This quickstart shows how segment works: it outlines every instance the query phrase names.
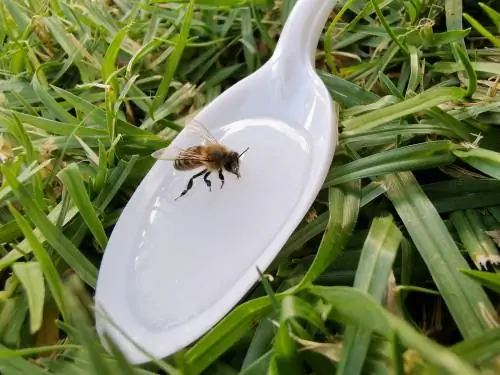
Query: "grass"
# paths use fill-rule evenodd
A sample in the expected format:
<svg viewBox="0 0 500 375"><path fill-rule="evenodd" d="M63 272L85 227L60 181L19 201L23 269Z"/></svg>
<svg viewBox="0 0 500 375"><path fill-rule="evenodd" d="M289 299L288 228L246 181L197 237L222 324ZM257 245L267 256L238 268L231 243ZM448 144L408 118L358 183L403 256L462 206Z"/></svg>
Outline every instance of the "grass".
<svg viewBox="0 0 500 375"><path fill-rule="evenodd" d="M0 284L0 373L5 374L332 374L408 374L412 373L490 374L500 372L499 279L500 209L500 14L493 1L431 0L341 1L325 27L317 52L316 69L340 108L340 139L333 165L313 206L266 274L242 302L199 341L172 357L136 368L128 364L115 346L109 356L100 345L93 326L92 297L101 258L112 229L129 197L154 162L150 153L169 144L189 117L226 89L261 66L269 58L294 2L290 0L160 1L4 0L0 5Z"/></svg>

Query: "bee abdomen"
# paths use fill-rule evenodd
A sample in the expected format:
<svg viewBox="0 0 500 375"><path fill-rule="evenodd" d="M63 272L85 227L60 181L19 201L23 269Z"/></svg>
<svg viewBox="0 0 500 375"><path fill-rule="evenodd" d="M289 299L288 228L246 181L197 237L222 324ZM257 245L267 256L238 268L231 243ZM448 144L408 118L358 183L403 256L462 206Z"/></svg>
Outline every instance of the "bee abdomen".
<svg viewBox="0 0 500 375"><path fill-rule="evenodd" d="M194 158L189 158L193 155L200 155L202 147L198 146L194 146L185 150L185 152L181 152L178 156L174 161L174 168L178 170L183 171L193 169L198 167L202 164L199 160Z"/></svg>
<svg viewBox="0 0 500 375"><path fill-rule="evenodd" d="M200 162L196 161L188 160L175 160L174 163L174 168L178 170L183 171L193 169L199 166L200 166Z"/></svg>

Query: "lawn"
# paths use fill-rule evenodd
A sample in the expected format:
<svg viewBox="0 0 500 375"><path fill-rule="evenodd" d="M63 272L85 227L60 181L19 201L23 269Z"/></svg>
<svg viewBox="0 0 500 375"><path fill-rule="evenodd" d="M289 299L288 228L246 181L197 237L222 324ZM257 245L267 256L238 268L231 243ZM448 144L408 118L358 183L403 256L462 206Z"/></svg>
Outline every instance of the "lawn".
<svg viewBox="0 0 500 375"><path fill-rule="evenodd" d="M111 345L112 355L104 351L95 332L92 300L101 259L112 229L133 192L155 161L150 153L168 145L193 115L229 87L262 66L271 55L294 2L290 0L199 0L194 2L157 0L0 0L0 372L5 375L37 374L334 374L500 374L500 321L498 315L500 282L500 8L498 0L340 0L326 24L316 54L316 69L339 108L339 141L331 169L311 209L269 269L241 303L200 340L170 358L134 367L127 363L117 347Z"/></svg>

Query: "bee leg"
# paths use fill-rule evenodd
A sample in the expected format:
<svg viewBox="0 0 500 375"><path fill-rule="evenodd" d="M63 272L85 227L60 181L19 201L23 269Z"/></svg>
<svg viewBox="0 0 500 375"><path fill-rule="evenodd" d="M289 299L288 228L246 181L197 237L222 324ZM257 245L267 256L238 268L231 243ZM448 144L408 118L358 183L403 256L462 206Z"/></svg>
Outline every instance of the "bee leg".
<svg viewBox="0 0 500 375"><path fill-rule="evenodd" d="M208 178L211 173L211 171L206 171L206 173L205 173L203 178L210 191L211 191L211 182Z"/></svg>
<svg viewBox="0 0 500 375"><path fill-rule="evenodd" d="M180 195L176 198L174 199L176 200L183 196L192 188L193 184L195 178L199 177L208 171L205 169L200 172L192 176L188 182L186 187Z"/></svg>
<svg viewBox="0 0 500 375"><path fill-rule="evenodd" d="M220 190L221 189L222 189L223 186L225 181L224 182L224 177L222 169L219 169L218 174L219 178L221 182Z"/></svg>

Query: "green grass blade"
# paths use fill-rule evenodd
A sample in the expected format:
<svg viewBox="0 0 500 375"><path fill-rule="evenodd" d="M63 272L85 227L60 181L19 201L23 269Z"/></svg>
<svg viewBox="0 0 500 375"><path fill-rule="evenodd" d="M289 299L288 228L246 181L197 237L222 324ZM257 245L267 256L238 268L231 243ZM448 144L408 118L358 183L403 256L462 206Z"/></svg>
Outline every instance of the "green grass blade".
<svg viewBox="0 0 500 375"><path fill-rule="evenodd" d="M404 100L404 96L401 92L396 86L390 79L388 76L381 72L379 72L379 78L380 82L390 94L394 96L399 98L400 100Z"/></svg>
<svg viewBox="0 0 500 375"><path fill-rule="evenodd" d="M479 32L482 36L486 38L493 44L497 47L500 47L500 38L496 37L490 32L479 22L473 17L467 13L464 13L463 16L471 26Z"/></svg>
<svg viewBox="0 0 500 375"><path fill-rule="evenodd" d="M168 59L162 79L158 87L158 90L149 110L150 117L153 113L166 98L174 75L184 50L188 37L193 15L194 0L191 0L183 17L183 21L177 41L177 43Z"/></svg>
<svg viewBox="0 0 500 375"><path fill-rule="evenodd" d="M3 308L0 314L0 337L3 342L11 347L15 347L19 346L21 339L21 331L28 314L28 308L26 299L24 295L18 295L18 296L9 298L3 305Z"/></svg>
<svg viewBox="0 0 500 375"><path fill-rule="evenodd" d="M78 61L79 55L78 50L72 39L70 38L68 33L65 31L64 26L59 18L55 17L47 17L43 19L44 26L45 25L56 41L66 53L71 60L75 63L79 62Z"/></svg>
<svg viewBox="0 0 500 375"><path fill-rule="evenodd" d="M362 113L368 112L382 108L395 103L400 102L398 96L388 95L381 98L375 102L371 104L367 105L359 105L351 107L343 111L344 117L349 117L361 114Z"/></svg>
<svg viewBox="0 0 500 375"><path fill-rule="evenodd" d="M324 51L325 49L325 59L328 66L332 72L336 72L337 70L335 63L332 56L333 47L332 49L333 33L335 27L345 12L350 9L354 1L355 0L347 0L339 12L337 13L327 29L325 36ZM351 24L343 28L342 32L346 31Z"/></svg>
<svg viewBox="0 0 500 375"><path fill-rule="evenodd" d="M477 85L477 75L465 50L463 46L455 42L456 43L452 43L452 49L456 58L458 62L462 63L467 73L468 79L469 79L466 97L471 98L476 91Z"/></svg>
<svg viewBox="0 0 500 375"><path fill-rule="evenodd" d="M271 50L273 52L277 44L275 40L270 37L267 31L261 21L258 13L257 12L256 6L256 2L255 0L251 0L251 4L250 5L252 13L253 20L254 20L263 40L266 44Z"/></svg>
<svg viewBox="0 0 500 375"><path fill-rule="evenodd" d="M469 209L464 212L460 211L453 212L450 216L450 222L454 225L458 235L477 268L487 267L488 264L500 264L500 256L494 243L490 237L485 233L487 230L479 214L474 210Z"/></svg>
<svg viewBox="0 0 500 375"><path fill-rule="evenodd" d="M106 182L104 186L97 196L94 202L100 213L103 213L106 208L122 187L125 182L130 175L138 159L138 156L134 155L128 161L120 160L115 168L110 172L109 177Z"/></svg>
<svg viewBox="0 0 500 375"><path fill-rule="evenodd" d="M107 135L105 130L87 127L81 127L72 123L66 123L24 114L19 112L12 111L12 113L19 117L22 122L37 128L53 134L63 135L70 136L68 135L89 136ZM9 121L9 117L1 115L4 110L0 109L0 118L5 121Z"/></svg>
<svg viewBox="0 0 500 375"><path fill-rule="evenodd" d="M393 358L394 372L395 375L405 375L404 359L403 354L404 356L404 349L402 346L401 341L397 333L394 333L391 341Z"/></svg>
<svg viewBox="0 0 500 375"><path fill-rule="evenodd" d="M80 293L81 287L76 281L72 275L67 282L67 287L65 295L65 299L69 310L71 313L72 325L79 328L75 332L75 336L77 337L80 344L84 347L89 359L89 367L87 370L87 374L104 375L111 375L113 374L108 363L104 360L105 356L102 347L98 346L95 332L91 326L88 314L86 308L82 302L86 297Z"/></svg>
<svg viewBox="0 0 500 375"><path fill-rule="evenodd" d="M274 315L271 313L270 317L262 319L256 328L254 332L249 346L247 350L241 366L241 371L242 371L253 364L256 361L262 356L268 352L271 346L271 343L274 337L276 328L274 324L270 318Z"/></svg>
<svg viewBox="0 0 500 375"><path fill-rule="evenodd" d="M370 230L363 246L361 256L355 278L354 287L372 296L378 303L382 302L383 295L388 283L389 277L396 254L402 239L402 233L396 226L391 216L380 218L375 218L370 226ZM370 342L371 338L371 332L362 330L354 326L347 326L344 333L342 354L337 369L337 374L357 374L361 373Z"/></svg>
<svg viewBox="0 0 500 375"><path fill-rule="evenodd" d="M25 292L27 298L30 316L30 331L32 335L39 330L42 324L45 293L45 287L43 275L41 267L38 262L21 262L13 264L12 268L14 273L19 280Z"/></svg>
<svg viewBox="0 0 500 375"><path fill-rule="evenodd" d="M55 118L61 121L74 124L78 124L78 120L75 117L68 113L66 109L49 94L48 90L48 86L43 86L40 82L36 74L33 76L32 83L33 89L36 94Z"/></svg>
<svg viewBox="0 0 500 375"><path fill-rule="evenodd" d="M255 41L252 22L251 13L251 9L243 9L240 11L241 23L241 42L242 42L247 69L249 73L253 72L258 66L258 62L257 47Z"/></svg>
<svg viewBox="0 0 500 375"><path fill-rule="evenodd" d="M328 89L334 100L338 101L347 107L351 107L355 105L369 104L379 99L379 96L349 81L328 73L319 71L318 74Z"/></svg>
<svg viewBox="0 0 500 375"><path fill-rule="evenodd" d="M14 122L17 126L16 126L15 130L11 128L10 130L18 139L21 145L22 145L27 157L27 161L30 163L34 162L37 156L33 148L33 145L29 137L18 116L13 112Z"/></svg>
<svg viewBox="0 0 500 375"><path fill-rule="evenodd" d="M378 5L376 0L371 0L371 4L372 4L380 21L387 33L390 38L396 43L399 48L407 54L409 53L408 49L405 44L403 44L395 34L390 26L387 22L379 6Z"/></svg>
<svg viewBox="0 0 500 375"><path fill-rule="evenodd" d="M305 243L319 234L323 233L329 221L329 212L320 214L314 221L308 223L302 227L296 230L294 234L290 237L278 256L277 259L278 261L284 258L291 253L296 250L300 249Z"/></svg>
<svg viewBox="0 0 500 375"><path fill-rule="evenodd" d="M454 353L460 356L463 360L467 361L471 364L476 365L486 364L485 362L496 359L500 353L500 327L496 327L475 338L464 340L452 346L451 349ZM479 271L470 271L474 273Z"/></svg>
<svg viewBox="0 0 500 375"><path fill-rule="evenodd" d="M425 111L427 114L437 120L441 124L446 126L450 131L454 133L453 138L457 137L460 139L467 141L472 141L472 137L473 129L465 123L456 119L456 118L448 113L437 107Z"/></svg>
<svg viewBox="0 0 500 375"><path fill-rule="evenodd" d="M432 71L449 74L465 70L465 67L461 63L441 61L437 61L432 67ZM495 74L500 74L500 63L490 62L471 62L472 67L475 71L480 72Z"/></svg>
<svg viewBox="0 0 500 375"><path fill-rule="evenodd" d="M104 84L111 84L114 90L118 89L116 76L117 72L116 67L116 62L118 55L120 52L120 47L123 41L127 36L129 30L129 26L125 26L115 35L112 41L107 49L105 54L103 63L101 67L101 72L102 80Z"/></svg>
<svg viewBox="0 0 500 375"><path fill-rule="evenodd" d="M478 271L467 269L460 269L461 272L468 276L472 279L482 284L495 292L500 294L500 274L496 273L492 273L483 271Z"/></svg>
<svg viewBox="0 0 500 375"><path fill-rule="evenodd" d="M107 340L107 342L111 350L111 352L113 356L116 360L116 369L122 375L137 375L136 371L135 370L132 366L133 365L129 364L127 360L123 354L120 350L111 340Z"/></svg>
<svg viewBox="0 0 500 375"><path fill-rule="evenodd" d="M14 20L17 27L22 31L26 30L28 27L29 21L27 16L18 6L16 1L6 0L4 2L4 3L7 10L10 14L10 15Z"/></svg>
<svg viewBox="0 0 500 375"><path fill-rule="evenodd" d="M452 352L416 331L413 327L404 321L387 312L370 297L362 292L350 287L333 287L313 286L308 288L309 292L328 302L332 307L331 318L343 323L348 322L367 330L371 330L382 335L387 339L391 339L393 332L397 333L403 345L416 350L432 365L439 369L443 373L454 375L480 375L475 369Z"/></svg>
<svg viewBox="0 0 500 375"><path fill-rule="evenodd" d="M72 350L73 349L80 350L82 346L73 344L61 344L59 345L40 346L38 347L25 349L7 350L2 350L0 346L0 358L4 359L5 358L11 358L23 356L27 356L35 354L38 354L46 352L61 351L68 349Z"/></svg>
<svg viewBox="0 0 500 375"><path fill-rule="evenodd" d="M399 173L391 176L386 176L384 181L387 188L387 195L394 206L428 268L456 323L462 334L466 338L475 337L490 327L483 313L486 309L490 314L495 315L491 302L481 288L468 280L456 270L460 268L467 270L468 266L435 208L423 192L411 173Z"/></svg>
<svg viewBox="0 0 500 375"><path fill-rule="evenodd" d="M496 11L483 2L479 2L478 4L482 9L488 16L492 22L496 25L497 30L500 34L500 12Z"/></svg>
<svg viewBox="0 0 500 375"><path fill-rule="evenodd" d="M341 166L334 166L328 174L322 187L326 187L361 178L378 176L394 172L430 168L441 165L451 164L455 159L452 152L456 147L451 141L430 141L429 142L410 145L382 152L362 158Z"/></svg>
<svg viewBox="0 0 500 375"><path fill-rule="evenodd" d="M453 153L462 160L475 168L492 177L500 180L500 153L493 151L481 148L472 148L466 151L456 150L455 149Z"/></svg>
<svg viewBox="0 0 500 375"><path fill-rule="evenodd" d="M283 300L281 306L281 320L284 321L300 319L306 322L310 323L322 333L326 334L328 332L323 322L322 318L320 314L313 306L303 299L293 295L287 295Z"/></svg>
<svg viewBox="0 0 500 375"><path fill-rule="evenodd" d="M264 355L268 351L275 334L275 328L273 323L268 319L263 319L256 328L250 344L247 351L242 363L241 368L242 371L250 367Z"/></svg>
<svg viewBox="0 0 500 375"><path fill-rule="evenodd" d="M244 368L240 373L240 375L260 375L268 372L273 354L272 350L269 350L259 358L252 362L252 364Z"/></svg>
<svg viewBox="0 0 500 375"><path fill-rule="evenodd" d="M391 105L373 112L345 120L343 124L346 129L345 134L349 134L370 129L383 124L407 115L415 113L422 110L429 109L442 103L452 100L459 100L465 95L466 91L462 89L454 87L438 87L429 89L424 92L402 102Z"/></svg>
<svg viewBox="0 0 500 375"><path fill-rule="evenodd" d="M296 374L306 374L301 364L301 359L298 354L298 346L292 335L293 330L300 328L300 332L305 333L301 327L297 323L297 318L310 323L323 333L327 332L320 315L312 306L304 300L292 295L288 295L282 300L279 328L275 338L273 356L270 371L279 374L285 373Z"/></svg>
<svg viewBox="0 0 500 375"><path fill-rule="evenodd" d="M99 152L97 165L98 169L96 176L93 181L93 191L101 191L105 183L108 172L108 160L105 148L101 141L98 144Z"/></svg>
<svg viewBox="0 0 500 375"><path fill-rule="evenodd" d="M279 374L302 375L306 374L301 363L300 362L297 354L297 345L290 335L288 321L281 321L275 338L273 355L270 366L269 373L279 375Z"/></svg>
<svg viewBox="0 0 500 375"><path fill-rule="evenodd" d="M320 246L312 264L299 284L294 287L294 290L300 290L313 282L335 259L344 247L355 225L359 211L361 195L360 185L359 181L349 183L329 189L329 217L327 227L323 236Z"/></svg>
<svg viewBox="0 0 500 375"><path fill-rule="evenodd" d="M33 232L28 222L14 207L10 206L10 210L20 228L29 244L35 257L40 265L52 296L58 307L64 320L68 319L63 297L63 286L62 281L55 266L46 250L43 247Z"/></svg>
<svg viewBox="0 0 500 375"><path fill-rule="evenodd" d="M327 226L329 218L329 213L327 212L321 214L314 220L299 228L289 239L276 259L278 261L284 259L294 251L300 249L305 243L323 232ZM366 205L376 198L385 193L385 188L379 183L371 183L361 190L362 196L360 203L360 208Z"/></svg>
<svg viewBox="0 0 500 375"><path fill-rule="evenodd" d="M237 307L185 353L185 362L190 373L199 374L215 361L221 355L244 335L252 329L254 322L266 316L272 311L272 307L269 298L264 297L252 300ZM281 295L274 295L279 299Z"/></svg>
<svg viewBox="0 0 500 375"><path fill-rule="evenodd" d="M462 17L463 9L462 0L445 0L445 4L446 26L447 30L460 30L463 28L462 23Z"/></svg>
<svg viewBox="0 0 500 375"><path fill-rule="evenodd" d="M396 124L392 125L387 125L382 129L376 129L365 132L345 136L342 133L339 138L341 143L357 148L362 148L369 144L374 146L381 145L385 145L389 142L395 140L398 136L409 139L421 135L440 135L452 138L456 137L456 129L448 125L432 124L413 124L401 125ZM465 140L469 140L471 138L467 132Z"/></svg>
<svg viewBox="0 0 500 375"><path fill-rule="evenodd" d="M59 254L89 286L95 287L97 276L97 269L64 235L61 231L56 228L47 217L33 202L29 194L7 167L3 166L2 171L7 182L11 187L17 199L19 199L30 219L40 230L49 243Z"/></svg>
<svg viewBox="0 0 500 375"><path fill-rule="evenodd" d="M32 251L31 244L27 239L27 236L26 239L20 242L16 249L11 250L10 252L0 259L0 269L3 269L14 263L16 261ZM56 224L61 214L63 206L61 201L47 216L50 222ZM63 225L67 224L70 220L74 218L78 212L75 206L66 212L63 219ZM35 239L41 244L46 241L44 234L39 228L35 228L32 232Z"/></svg>
<svg viewBox="0 0 500 375"><path fill-rule="evenodd" d="M421 186L425 193L435 206L439 213L443 213L466 209L488 207L493 205L500 204L500 195L498 192L500 188L500 181L488 179L480 180L467 179L465 180L452 180L433 183Z"/></svg>
<svg viewBox="0 0 500 375"><path fill-rule="evenodd" d="M18 117L14 113L14 118L17 128L14 134L16 135L26 154L28 164L29 163L34 163L38 162L38 153L35 153L32 143L27 133ZM34 198L39 206L45 210L46 206L45 201L43 196L42 181L40 173L33 174L32 183L32 189Z"/></svg>
<svg viewBox="0 0 500 375"><path fill-rule="evenodd" d="M12 357L0 360L0 372L5 375L24 375L28 374L33 375L47 375L47 371L39 366L32 363L27 360L18 357L12 356ZM11 352L12 350L0 343L0 351L5 352Z"/></svg>
<svg viewBox="0 0 500 375"><path fill-rule="evenodd" d="M67 104L72 106L75 110L80 111L85 114L86 117L100 127L98 130L99 134L108 135L105 129L106 117L106 113L103 109L82 97L61 88L55 86L51 86L52 89L67 102Z"/></svg>
<svg viewBox="0 0 500 375"><path fill-rule="evenodd" d="M15 220L13 220L1 225L0 226L0 244L4 244L7 243L12 242L19 237L22 233L18 225Z"/></svg>
<svg viewBox="0 0 500 375"><path fill-rule="evenodd" d="M408 91L416 92L417 88L420 83L422 75L420 71L419 57L419 50L413 45L408 46L408 50L410 57L410 76L407 88L407 92Z"/></svg>
<svg viewBox="0 0 500 375"><path fill-rule="evenodd" d="M57 175L64 185L82 217L102 249L106 247L108 240L100 219L91 201L81 175L81 172L76 164L72 163L60 171Z"/></svg>

